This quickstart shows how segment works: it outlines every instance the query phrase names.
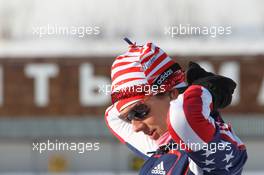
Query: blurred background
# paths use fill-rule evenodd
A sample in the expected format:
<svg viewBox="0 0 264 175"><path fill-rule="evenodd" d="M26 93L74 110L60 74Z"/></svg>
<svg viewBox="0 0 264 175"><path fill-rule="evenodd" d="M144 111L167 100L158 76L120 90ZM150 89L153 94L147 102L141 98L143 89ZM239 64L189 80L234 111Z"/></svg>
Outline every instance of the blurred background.
<svg viewBox="0 0 264 175"><path fill-rule="evenodd" d="M142 163L140 159L136 157L124 146L117 141L109 132L104 121L104 111L110 104L109 88L105 88L110 82L110 67L115 57L125 52L128 45L122 39L127 37L141 45L150 40L158 45L185 68L190 60L199 62L205 69L230 77L238 83L232 105L222 111L225 120L231 122L236 132L247 146L249 157L244 174L249 175L264 174L264 168L262 160L264 154L264 85L264 0L224 0L220 1L210 0L197 1L193 0L147 0L143 1L101 0L0 0L0 175L26 175L62 173L71 175L80 174L112 174L135 174ZM72 145L70 150L55 148L60 143ZM89 148L83 151L82 142ZM51 146L49 150L47 144Z"/></svg>

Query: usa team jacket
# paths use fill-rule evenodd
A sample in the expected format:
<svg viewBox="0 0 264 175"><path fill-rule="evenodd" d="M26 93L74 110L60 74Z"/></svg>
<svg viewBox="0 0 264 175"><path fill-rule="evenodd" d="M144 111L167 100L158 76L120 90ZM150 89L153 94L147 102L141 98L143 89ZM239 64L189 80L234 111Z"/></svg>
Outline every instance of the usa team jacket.
<svg viewBox="0 0 264 175"><path fill-rule="evenodd" d="M184 93L179 95L178 98L170 102L170 108L167 115L168 135L170 142L164 142L163 144L157 143L142 132L134 132L131 124L119 119L119 113L114 105L110 106L106 111L105 118L107 125L111 131L122 143L127 145L134 153L146 160L139 174L146 175L168 174L175 175L196 175L209 174L218 175L233 174L231 175L241 174L244 165L247 159L247 155L245 146L233 131L230 125L216 119L211 116L213 107L212 101L212 97L209 91L203 87L198 85L191 85ZM163 152L159 152L160 148L172 144L169 151ZM147 153L152 152L152 154Z"/></svg>

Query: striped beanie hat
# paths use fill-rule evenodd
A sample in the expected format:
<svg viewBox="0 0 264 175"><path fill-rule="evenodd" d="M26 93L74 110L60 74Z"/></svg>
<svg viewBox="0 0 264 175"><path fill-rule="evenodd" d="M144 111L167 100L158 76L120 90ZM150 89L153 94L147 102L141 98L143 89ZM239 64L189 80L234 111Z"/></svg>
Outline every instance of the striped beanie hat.
<svg viewBox="0 0 264 175"><path fill-rule="evenodd" d="M165 92L174 88L181 88L186 86L185 81L185 75L181 68L179 64L172 60L163 50L156 46L152 43L147 43L143 46L139 46L125 38L125 39L129 44L129 48L126 53L121 55L116 58L112 65L111 72L112 85L111 86L111 93L112 103L116 105L117 109L120 111L126 107L136 102L142 100L146 96L151 95L155 95L158 93Z"/></svg>

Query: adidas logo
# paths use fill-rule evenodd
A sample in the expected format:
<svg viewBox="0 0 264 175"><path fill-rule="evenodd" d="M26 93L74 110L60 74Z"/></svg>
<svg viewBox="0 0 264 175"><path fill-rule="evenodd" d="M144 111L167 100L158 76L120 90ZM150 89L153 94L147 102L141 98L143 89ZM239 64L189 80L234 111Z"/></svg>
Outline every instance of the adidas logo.
<svg viewBox="0 0 264 175"><path fill-rule="evenodd" d="M162 73L157 81L157 84L160 85L173 73L173 70L171 69L168 70Z"/></svg>
<svg viewBox="0 0 264 175"><path fill-rule="evenodd" d="M154 174L165 175L166 173L166 171L164 169L163 160L162 162L152 169L151 173Z"/></svg>

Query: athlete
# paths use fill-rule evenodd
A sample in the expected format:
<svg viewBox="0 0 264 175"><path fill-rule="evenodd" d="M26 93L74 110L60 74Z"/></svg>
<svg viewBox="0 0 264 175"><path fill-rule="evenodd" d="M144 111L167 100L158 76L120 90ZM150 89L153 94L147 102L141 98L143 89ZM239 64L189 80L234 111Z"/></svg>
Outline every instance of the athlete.
<svg viewBox="0 0 264 175"><path fill-rule="evenodd" d="M235 134L230 125L225 123L217 110L224 108L230 104L232 99L232 95L236 85L234 81L226 77L207 72L196 63L191 62L186 75L178 63L172 60L163 50L151 43L139 46L126 39L130 45L128 51L124 54L117 57L112 65L111 74L112 84L111 91L112 105L106 109L105 119L108 126L112 133L124 144L139 156L145 159L145 163L138 174L143 175L157 174L186 175L190 175L213 174L217 175L234 174L241 174L244 165L247 159L247 155L245 146Z"/></svg>

